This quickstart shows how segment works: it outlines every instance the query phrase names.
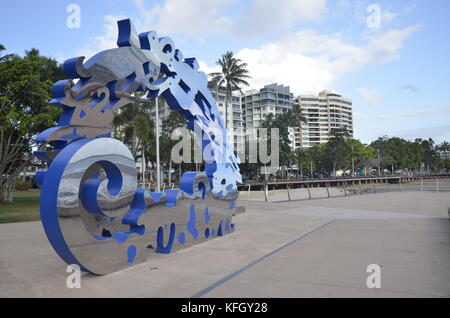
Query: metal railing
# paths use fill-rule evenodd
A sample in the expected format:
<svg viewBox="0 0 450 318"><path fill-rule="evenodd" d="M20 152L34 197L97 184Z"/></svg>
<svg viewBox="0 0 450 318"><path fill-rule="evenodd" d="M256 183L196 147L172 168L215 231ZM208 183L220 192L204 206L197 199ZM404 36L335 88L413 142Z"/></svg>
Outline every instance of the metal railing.
<svg viewBox="0 0 450 318"><path fill-rule="evenodd" d="M143 183L138 183L138 188L141 188L149 190L151 192L155 192L157 187L157 184L155 183L149 183L141 184ZM162 183L161 186L161 192L164 192L166 188L166 183ZM175 185L174 183L169 183L167 186L167 188L174 189Z"/></svg>
<svg viewBox="0 0 450 318"><path fill-rule="evenodd" d="M258 182L237 185L241 193L240 198L244 200L262 200L267 202L286 201L308 199L346 196L358 194L387 192L400 191L432 191L439 192L450 191L450 175L438 175L434 176L410 176L388 177L374 177L352 178L329 179L284 181ZM259 194L260 198L256 195Z"/></svg>

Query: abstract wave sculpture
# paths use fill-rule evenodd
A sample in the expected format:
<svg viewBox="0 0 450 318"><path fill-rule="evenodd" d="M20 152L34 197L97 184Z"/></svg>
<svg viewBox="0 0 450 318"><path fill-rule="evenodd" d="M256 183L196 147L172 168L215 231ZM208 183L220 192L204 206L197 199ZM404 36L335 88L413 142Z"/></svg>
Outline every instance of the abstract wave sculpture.
<svg viewBox="0 0 450 318"><path fill-rule="evenodd" d="M66 263L79 265L82 270L97 274L107 274L144 261L154 253L168 253L230 233L235 230L231 220L236 211L235 203L238 196L237 183L241 181L239 161L226 137L226 131L215 102L208 88L206 75L198 70L199 66L195 58L184 58L169 37L158 38L154 31L137 34L130 19L118 21L119 34L116 48L100 52L86 62L82 56L64 61L64 72L68 79L58 81L52 88L53 99L48 104L62 108L62 113L56 127L49 128L38 135L36 141L50 145L48 150L35 152L36 156L48 163L48 170L36 174L36 182L42 187L40 204L41 218L47 237L57 253ZM161 192L152 192L138 187L135 161L129 149L118 140L111 138L113 112L136 100L133 95L137 91L149 98L163 97L170 108L182 114L186 119L186 126L196 134L207 157L204 172L185 172L180 181L180 189Z"/></svg>

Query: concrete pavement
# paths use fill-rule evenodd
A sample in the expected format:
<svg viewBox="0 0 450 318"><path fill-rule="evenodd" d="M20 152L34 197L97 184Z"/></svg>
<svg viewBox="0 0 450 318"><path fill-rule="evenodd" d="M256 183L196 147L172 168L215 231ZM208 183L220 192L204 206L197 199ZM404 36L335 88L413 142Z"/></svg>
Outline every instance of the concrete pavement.
<svg viewBox="0 0 450 318"><path fill-rule="evenodd" d="M66 266L53 251L39 222L0 224L0 297L252 297L450 297L450 226L447 209L450 204L450 193L410 192L405 191L357 196L276 203L268 203L242 200L239 204L246 206L248 212L235 216L236 229L235 233L168 255L158 255L147 262L106 276L82 275L81 289L67 289L66 284ZM381 265L381 289L366 288L366 267L370 264Z"/></svg>

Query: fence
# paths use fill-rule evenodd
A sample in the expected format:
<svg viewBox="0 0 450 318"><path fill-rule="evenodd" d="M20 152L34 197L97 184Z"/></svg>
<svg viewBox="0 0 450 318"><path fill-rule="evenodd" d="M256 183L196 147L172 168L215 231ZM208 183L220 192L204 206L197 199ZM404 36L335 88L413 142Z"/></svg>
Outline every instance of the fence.
<svg viewBox="0 0 450 318"><path fill-rule="evenodd" d="M317 180L288 181L255 183L240 184L238 188L240 191L240 199L244 200L273 202L321 198L327 198L344 196L359 195L370 193L375 193L399 191L428 191L439 192L450 191L450 175L441 175L439 176L414 176L357 178Z"/></svg>
<svg viewBox="0 0 450 318"><path fill-rule="evenodd" d="M149 182L144 184L140 183L138 184L138 188L141 188L146 189L152 192L155 192L157 187L157 186L156 182L151 183ZM166 187L166 183L162 183L161 186L161 191L164 192L166 188L168 189L174 189L175 185L174 183L168 183L167 187Z"/></svg>

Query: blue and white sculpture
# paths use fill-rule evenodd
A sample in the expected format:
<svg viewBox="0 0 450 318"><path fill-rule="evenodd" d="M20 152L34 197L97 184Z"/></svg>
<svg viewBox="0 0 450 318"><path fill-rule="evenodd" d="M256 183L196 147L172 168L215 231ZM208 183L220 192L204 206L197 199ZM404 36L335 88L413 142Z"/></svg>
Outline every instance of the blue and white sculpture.
<svg viewBox="0 0 450 318"><path fill-rule="evenodd" d="M147 256L156 253L167 253L232 232L235 226L230 221L236 211L235 202L238 196L237 184L241 179L238 165L239 161L227 139L226 131L215 102L210 93L206 75L198 70L198 64L195 58L185 58L168 37L158 38L155 32L136 33L130 19L118 21L119 33L118 48L102 51L87 61L82 57L67 60L64 64L64 72L69 79L58 81L52 89L53 98L49 103L63 110L57 126L43 131L35 141L50 144L51 150L35 152L36 156L48 163L48 171L38 173L36 179L42 188L40 205L42 222L48 238L58 255L67 263L79 265L83 270L98 274L107 274L146 260ZM135 160L127 147L118 140L111 138L113 112L123 106L134 101L135 92L142 92L149 98L163 97L170 108L181 113L186 119L186 126L195 132L202 145L202 149L208 153L204 172L185 172L180 182L180 190L169 190L159 193L138 188Z"/></svg>

